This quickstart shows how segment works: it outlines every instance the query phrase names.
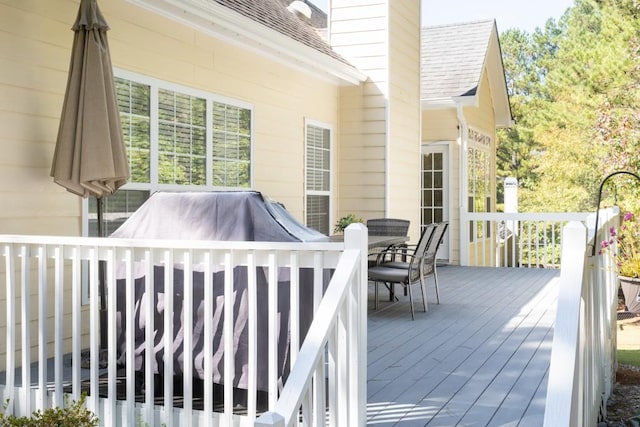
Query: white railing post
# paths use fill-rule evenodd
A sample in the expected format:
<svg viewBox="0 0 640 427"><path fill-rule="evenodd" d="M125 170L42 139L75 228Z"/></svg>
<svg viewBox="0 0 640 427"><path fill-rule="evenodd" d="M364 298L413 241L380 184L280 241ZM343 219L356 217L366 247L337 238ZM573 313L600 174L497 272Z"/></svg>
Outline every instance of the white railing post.
<svg viewBox="0 0 640 427"><path fill-rule="evenodd" d="M352 343L349 347L357 350L351 359L349 369L351 385L355 385L350 396L351 402L357 402L357 413L352 413L350 420L350 426L365 425L367 394L366 390L367 378L367 316L368 282L367 269L368 231L364 224L351 224L345 231L345 249L355 249L361 252L359 275L355 291L357 298L357 329L350 334L351 338L357 340L357 343Z"/></svg>
<svg viewBox="0 0 640 427"><path fill-rule="evenodd" d="M274 410L260 421L267 425L297 424L300 408L307 421L314 418L324 423L327 402L333 402L330 409L339 425L364 426L366 417L367 301L367 228L360 223L345 230L345 242L217 242L103 239L49 236L0 236L4 260L6 293L6 351L1 353L7 377L0 396L9 401L5 411L21 416L52 403L59 406L64 393L78 399L82 388L90 387L87 407L106 424L125 424L134 421L172 425L174 420L201 425L217 423L253 423L256 411L255 400L247 418L233 414L233 393L225 394L226 413L204 415L186 405L179 412L173 409L173 390L165 389L165 411L156 406L154 376L158 346L164 345L165 359L170 358L166 372L173 371L176 330L155 331L176 316L173 298L155 300L155 293L173 294L174 267L184 271L183 283L189 289L204 261L203 273L211 283L215 268L226 275L225 283L234 283L234 267L250 268L254 277L257 269L269 268L271 283L278 283L278 269L294 268L292 285L299 285L300 269L313 270L313 278L324 283L323 272L330 270L334 272L302 347ZM49 357L44 348L54 348L56 360L69 351L72 362L69 387L56 371L57 400L51 400L51 380L39 373L37 389L47 387L46 396L31 389L31 362L37 362L42 367ZM196 360L191 348L196 345L193 325L186 324L184 331L186 388L191 388L191 378ZM108 313L106 326L98 318L99 263L105 263ZM40 319L53 316L43 303L61 301L67 293L73 294L69 305L70 313L55 312L53 334L47 331L49 325ZM336 393L327 400L325 392L325 351L328 341L332 341L334 366L328 390ZM126 362L126 400L118 399L122 385L115 385L116 360ZM98 334L101 327L107 327L109 365L102 370ZM143 404L135 404L136 374L145 379ZM81 379L81 352L89 347L90 373ZM29 354L29 343L36 342L36 334L27 332L34 321L38 326L38 353ZM82 280L87 280L91 297L87 307L81 304ZM204 296L212 306L205 310L205 317L215 317L213 292ZM255 376L257 360L265 354L251 355L249 371ZM194 308L195 293L183 296L185 306ZM215 370L215 359L203 364L210 377ZM224 351L230 355L236 350L226 343L233 343L227 332ZM227 306L233 306L233 287L225 292L228 297ZM221 323L217 322L204 328L211 334ZM316 397L319 404L316 414L309 403ZM155 279L164 279L164 291L157 288ZM68 318L72 325L70 330L59 327ZM107 396L99 395L103 391L102 379L106 379ZM16 371L24 383L16 388ZM256 381L254 377L249 384L255 396ZM193 319L196 315L187 310L183 318ZM30 314L29 305L40 308L39 312ZM30 287L39 291L28 299ZM273 307L278 299L275 293L270 299ZM214 392L210 386L205 395L211 398ZM313 388L317 383L320 392L315 397ZM291 301L297 312L301 304ZM22 356L22 364L16 363L16 356ZM169 334L158 341L158 333ZM230 375L224 385L234 383ZM161 274L157 267L163 265L166 270ZM255 309L258 301L249 304Z"/></svg>
<svg viewBox="0 0 640 427"><path fill-rule="evenodd" d="M16 349L15 335L16 327L16 284L14 252L14 246L7 243L4 247L6 285L6 363L5 367L6 375L6 387L3 399L6 405L5 410L6 414L13 414L15 399L15 371L16 363L15 359Z"/></svg>
<svg viewBox="0 0 640 427"><path fill-rule="evenodd" d="M582 350L580 346L580 320L582 308L581 292L584 276L585 255L587 238L585 226L579 222L572 221L563 228L563 234L561 259L562 261L559 288L558 307L561 307L555 324L545 410L544 425L549 427L556 426L581 426L580 420L572 419L572 414L577 412L576 405L580 404L574 392L580 380L580 369L579 361Z"/></svg>

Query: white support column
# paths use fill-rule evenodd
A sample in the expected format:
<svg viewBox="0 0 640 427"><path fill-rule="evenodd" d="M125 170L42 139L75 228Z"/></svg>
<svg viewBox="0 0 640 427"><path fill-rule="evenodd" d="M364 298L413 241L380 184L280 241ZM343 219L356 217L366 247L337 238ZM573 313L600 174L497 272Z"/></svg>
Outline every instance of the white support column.
<svg viewBox="0 0 640 427"><path fill-rule="evenodd" d="M368 289L367 263L368 241L368 230L364 224L355 223L348 226L345 232L345 250L356 249L360 251L361 255L360 259L359 278L357 286L357 332L356 336L357 344L350 347L357 349L350 361L349 370L353 387L350 398L352 402L357 402L357 411L350 414L350 425L357 426L364 426L366 422L367 382L367 311Z"/></svg>

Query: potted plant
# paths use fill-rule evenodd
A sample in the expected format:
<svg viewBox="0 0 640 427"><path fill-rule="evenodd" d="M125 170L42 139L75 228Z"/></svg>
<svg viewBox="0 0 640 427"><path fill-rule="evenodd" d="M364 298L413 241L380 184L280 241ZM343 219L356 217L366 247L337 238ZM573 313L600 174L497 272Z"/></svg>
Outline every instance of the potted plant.
<svg viewBox="0 0 640 427"><path fill-rule="evenodd" d="M613 226L610 230L610 240L601 242L601 253L610 250L614 260L624 297L627 310L635 314L640 313L640 223L634 212L627 212L624 216L618 231Z"/></svg>
<svg viewBox="0 0 640 427"><path fill-rule="evenodd" d="M347 226L353 223L364 223L363 219L358 217L354 214L349 214L342 217L336 222L334 230L335 233L343 233Z"/></svg>

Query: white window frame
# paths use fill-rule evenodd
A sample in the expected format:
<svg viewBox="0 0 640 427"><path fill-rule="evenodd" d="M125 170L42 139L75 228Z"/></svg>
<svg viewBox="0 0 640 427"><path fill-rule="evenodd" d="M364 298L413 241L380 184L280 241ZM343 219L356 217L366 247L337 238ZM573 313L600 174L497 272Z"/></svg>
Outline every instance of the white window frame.
<svg viewBox="0 0 640 427"><path fill-rule="evenodd" d="M305 226L307 223L307 196L329 196L329 215L328 224L329 228L328 233L332 233L332 225L335 221L333 212L334 200L334 131L333 126L327 123L307 118L304 122L304 210ZM329 132L329 191L307 190L307 179L308 161L307 156L308 142L307 138L309 126L312 126L328 130Z"/></svg>
<svg viewBox="0 0 640 427"><path fill-rule="evenodd" d="M494 174L492 161L491 158L493 139L489 134L474 128L469 127L468 136L468 148L467 163L465 167L467 170L467 178L472 174L469 163L472 158L476 160L476 156L472 156L471 150L483 153L486 159L485 164L486 165L485 176L487 180L486 185L487 193L483 194L485 207L485 212L490 212L491 208L491 204L495 202L495 195L491 185L491 178ZM468 201L473 194L475 202L476 180L472 188L469 182L467 182L467 193L466 197L467 211L474 212L469 210ZM488 224L484 224L484 237L488 237L486 233L490 231ZM474 242L473 233L469 235L469 242ZM487 200L488 195L490 198L490 204ZM477 178L474 173L473 178Z"/></svg>
<svg viewBox="0 0 640 427"><path fill-rule="evenodd" d="M150 147L151 152L150 183L128 183L121 187L124 190L147 190L152 194L158 191L201 191L224 190L250 190L254 188L255 136L255 113L253 104L185 86L124 70L114 68L114 77L126 79L151 86L150 120L151 124ZM159 88L166 89L192 96L206 99L207 115L206 122L208 130L212 128L213 115L212 106L214 101L248 109L251 111L251 142L250 182L248 188L228 187L215 187L212 183L212 133L208 131L206 139L206 185L192 185L158 184L158 109L157 96Z"/></svg>
<svg viewBox="0 0 640 427"><path fill-rule="evenodd" d="M255 108L253 104L166 81L145 75L114 67L114 77L133 81L150 87L150 160L149 183L136 183L128 182L117 191L134 190L148 191L150 195L158 191L197 191L252 190L254 186L255 148ZM168 90L191 96L205 99L207 112L206 123L206 185L158 184L159 139L158 126L159 121L158 100L158 93L160 89ZM250 172L249 187L217 187L212 184L213 132L213 102L222 103L250 110L251 114L250 133L251 140L249 174ZM82 236L89 236L89 199L84 199L82 205ZM88 280L83 280L83 289L82 296L83 304L88 304Z"/></svg>

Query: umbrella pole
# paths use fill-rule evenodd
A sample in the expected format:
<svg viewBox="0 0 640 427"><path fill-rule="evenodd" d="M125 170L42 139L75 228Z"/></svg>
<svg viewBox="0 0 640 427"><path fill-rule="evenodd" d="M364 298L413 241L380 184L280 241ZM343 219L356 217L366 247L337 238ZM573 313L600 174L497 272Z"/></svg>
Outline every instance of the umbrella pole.
<svg viewBox="0 0 640 427"><path fill-rule="evenodd" d="M106 279L105 274L105 261L99 261L99 289L100 305L99 316L100 330L100 347L103 351L107 349L107 310L106 306L105 283ZM97 205L97 221L98 237L104 237L103 216L103 202L102 197L96 197Z"/></svg>

